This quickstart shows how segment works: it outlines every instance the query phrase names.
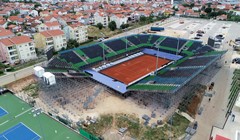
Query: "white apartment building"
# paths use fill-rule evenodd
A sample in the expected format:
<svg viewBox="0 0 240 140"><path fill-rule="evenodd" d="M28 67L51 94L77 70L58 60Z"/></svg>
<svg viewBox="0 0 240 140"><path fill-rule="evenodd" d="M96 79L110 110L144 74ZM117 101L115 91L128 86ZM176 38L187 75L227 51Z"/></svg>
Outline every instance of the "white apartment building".
<svg viewBox="0 0 240 140"><path fill-rule="evenodd" d="M51 48L54 48L55 51L59 51L63 48L67 48L67 42L66 37L63 31L61 30L48 30L50 31L46 31L40 32L34 35L35 45L36 43L36 48L39 48L41 50L47 50Z"/></svg>
<svg viewBox="0 0 240 140"><path fill-rule="evenodd" d="M110 17L110 21L115 21L118 29L119 28L121 28L119 27L123 24L127 24L128 17L122 14L114 14Z"/></svg>
<svg viewBox="0 0 240 140"><path fill-rule="evenodd" d="M102 23L104 27L107 27L108 25L108 17L106 13L102 12L97 12L94 14L94 18L93 21L94 25L97 25L98 23Z"/></svg>
<svg viewBox="0 0 240 140"><path fill-rule="evenodd" d="M86 25L84 25L80 23L75 23L77 24L73 24L66 26L65 26L63 30L66 36L67 41L68 40L71 39L75 40L79 43L80 43L84 42L88 40L88 36L87 31L88 26Z"/></svg>
<svg viewBox="0 0 240 140"><path fill-rule="evenodd" d="M54 22L49 22L43 23L37 26L38 33L39 32L50 30L61 30L61 25L56 21L52 21Z"/></svg>
<svg viewBox="0 0 240 140"><path fill-rule="evenodd" d="M10 63L11 64L22 62L25 62L37 58L36 54L34 41L27 36L16 36L10 38L0 39L0 59L2 62L5 61Z"/></svg>

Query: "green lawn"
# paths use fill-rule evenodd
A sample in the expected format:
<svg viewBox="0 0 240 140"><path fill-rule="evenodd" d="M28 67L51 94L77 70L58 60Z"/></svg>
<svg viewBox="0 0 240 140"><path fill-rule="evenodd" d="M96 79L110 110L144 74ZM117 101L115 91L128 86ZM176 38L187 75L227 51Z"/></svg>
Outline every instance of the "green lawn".
<svg viewBox="0 0 240 140"><path fill-rule="evenodd" d="M6 110L9 114L5 115L0 118L0 133L2 133L12 127L20 123L21 122L23 123L30 128L39 135L41 136L41 140L83 140L83 137L79 134L66 127L60 123L51 118L45 114L43 113L35 117L33 117L33 113L31 111L31 106L30 106L26 103L15 96L9 93L0 96L0 106ZM9 121L5 123L2 123L6 121Z"/></svg>

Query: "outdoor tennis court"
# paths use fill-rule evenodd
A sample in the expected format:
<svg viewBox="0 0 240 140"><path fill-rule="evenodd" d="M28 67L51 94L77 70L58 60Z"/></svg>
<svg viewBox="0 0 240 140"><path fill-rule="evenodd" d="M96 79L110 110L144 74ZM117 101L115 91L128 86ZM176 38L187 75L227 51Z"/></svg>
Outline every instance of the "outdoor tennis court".
<svg viewBox="0 0 240 140"><path fill-rule="evenodd" d="M0 140L17 140L15 139L20 140L39 140L40 138L41 137L25 125L22 123L20 123L2 133L1 135L0 133Z"/></svg>
<svg viewBox="0 0 240 140"><path fill-rule="evenodd" d="M41 113L38 115L31 111L34 109L31 106L14 95L10 93L6 93L2 95L0 95L0 108L1 106L0 113L2 114L4 113L5 115L0 117L0 140L69 140L81 140L85 139L82 136L58 122L51 118L47 115L43 113ZM4 111L8 113L6 115Z"/></svg>
<svg viewBox="0 0 240 140"><path fill-rule="evenodd" d="M154 56L145 54L140 56L124 62L109 68L100 71L101 73L113 78L124 83L128 85L130 83L156 70L156 66L157 58ZM166 64L170 62L170 60L161 58L158 58L158 68L159 68Z"/></svg>
<svg viewBox="0 0 240 140"><path fill-rule="evenodd" d="M4 116L5 115L9 113L1 107L0 108L0 117Z"/></svg>

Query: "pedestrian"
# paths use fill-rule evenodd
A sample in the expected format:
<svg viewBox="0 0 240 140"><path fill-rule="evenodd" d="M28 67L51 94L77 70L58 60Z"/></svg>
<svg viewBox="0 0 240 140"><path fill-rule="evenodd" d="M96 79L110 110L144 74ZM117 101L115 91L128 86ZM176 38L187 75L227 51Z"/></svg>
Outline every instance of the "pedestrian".
<svg viewBox="0 0 240 140"><path fill-rule="evenodd" d="M233 123L235 119L235 115L233 114L232 114L232 121Z"/></svg>
<svg viewBox="0 0 240 140"><path fill-rule="evenodd" d="M211 100L211 98L209 98L209 103Z"/></svg>

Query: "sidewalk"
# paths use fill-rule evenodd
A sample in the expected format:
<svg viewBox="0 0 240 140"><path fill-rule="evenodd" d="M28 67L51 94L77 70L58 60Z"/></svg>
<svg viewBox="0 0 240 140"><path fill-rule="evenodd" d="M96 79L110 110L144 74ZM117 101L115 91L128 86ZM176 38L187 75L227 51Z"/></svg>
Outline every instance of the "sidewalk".
<svg viewBox="0 0 240 140"><path fill-rule="evenodd" d="M240 137L238 136L238 137L238 139L236 137L237 130L238 131L240 135L240 109L236 107L234 107L232 111L232 115L233 114L235 115L235 119L233 123L232 118L232 116L229 116L229 117L226 124L224 129L221 129L214 127L212 135L213 137L214 140L217 134L225 137L230 139L230 140L238 140Z"/></svg>

